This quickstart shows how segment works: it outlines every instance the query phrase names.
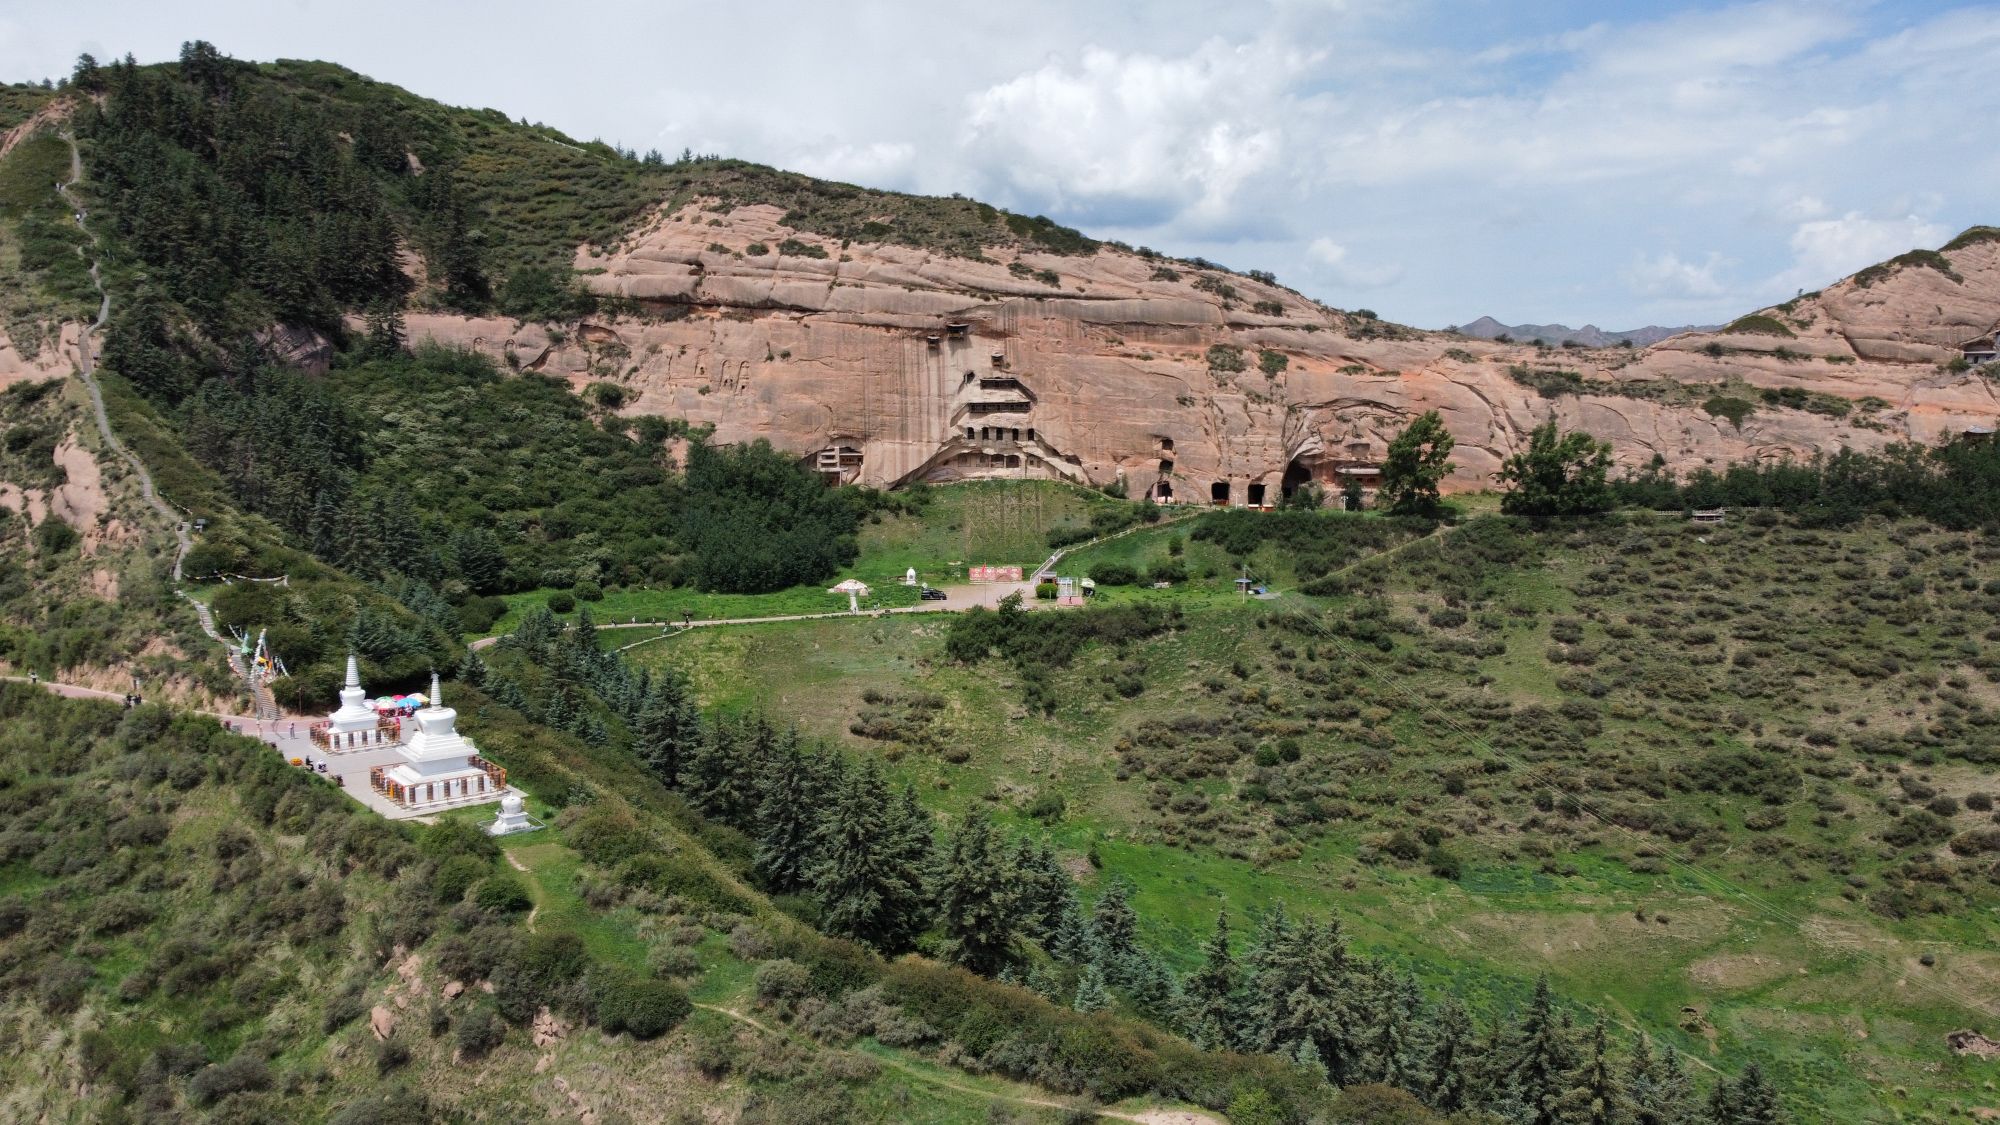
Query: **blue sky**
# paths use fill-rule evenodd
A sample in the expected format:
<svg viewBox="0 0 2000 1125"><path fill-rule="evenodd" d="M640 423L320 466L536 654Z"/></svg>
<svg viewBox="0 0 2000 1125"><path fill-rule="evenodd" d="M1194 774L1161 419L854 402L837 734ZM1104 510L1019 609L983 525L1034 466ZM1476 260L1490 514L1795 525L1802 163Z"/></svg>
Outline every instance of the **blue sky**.
<svg viewBox="0 0 2000 1125"><path fill-rule="evenodd" d="M425 4L379 0L212 0L170 4L69 0L60 20L0 14L0 78L64 74L78 52L170 58L183 38L208 38L238 58L324 57L444 101L486 106L633 147L720 152L880 187L968 194L1138 244L1264 270L1322 300L1433 328L1481 316L1626 328L1720 320L1831 281L1863 265L2000 217L2000 4L1933 3L1506 3L1349 0L1126 4L777 3Z"/></svg>

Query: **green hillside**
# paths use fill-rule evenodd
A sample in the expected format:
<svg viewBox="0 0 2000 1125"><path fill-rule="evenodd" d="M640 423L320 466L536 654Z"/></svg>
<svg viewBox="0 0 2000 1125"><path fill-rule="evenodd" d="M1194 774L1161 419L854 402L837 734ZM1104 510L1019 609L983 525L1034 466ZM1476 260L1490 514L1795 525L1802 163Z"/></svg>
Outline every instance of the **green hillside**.
<svg viewBox="0 0 2000 1125"><path fill-rule="evenodd" d="M1477 1005L1505 1010L1536 972L1549 972L1561 990L1725 1070L1755 1059L1779 1079L1800 1119L1875 1120L1978 1104L1995 1066L1950 1054L1943 1035L1972 1020L1996 961L1993 792L1995 673L1980 638L2000 628L1986 538L1895 521L1826 532L1760 513L1721 530L1643 516L1537 537L1492 518L1450 530L1347 572L1339 596L1239 603L1227 593L1233 565L1158 600L1193 607L1170 631L1086 648L1068 665L1042 670L995 658L967 664L950 657L959 622L814 622L683 637L636 651L635 658L688 672L703 700L729 709L778 711L884 761L947 814L984 809L1025 830L1039 828L1133 883L1145 933L1177 966L1192 970L1218 910L1245 924L1275 906L1338 905L1362 943ZM1330 548L1361 530L1355 517L1318 517ZM1215 516L1189 543L1206 548L1234 521ZM1159 559L1171 532L1148 532Z"/></svg>

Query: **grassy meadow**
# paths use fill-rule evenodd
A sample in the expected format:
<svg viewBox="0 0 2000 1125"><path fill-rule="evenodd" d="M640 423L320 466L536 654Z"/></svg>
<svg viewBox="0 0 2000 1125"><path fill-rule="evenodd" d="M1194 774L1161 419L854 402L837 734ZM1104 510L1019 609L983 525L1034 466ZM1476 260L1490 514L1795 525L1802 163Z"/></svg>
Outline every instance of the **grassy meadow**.
<svg viewBox="0 0 2000 1125"><path fill-rule="evenodd" d="M1779 1077L1800 1120L1900 1120L1994 1104L2000 1065L1952 1055L1942 1040L2000 994L2000 920L1991 803L2000 694L1985 643L2000 632L2000 585L1986 581L2000 550L1980 537L1898 522L1822 531L1759 515L1719 530L1637 515L1536 538L1496 520L1471 522L1347 568L1338 595L1289 594L1283 558L1245 558L1279 593L1273 601L1237 601L1219 545L1186 539L1182 556L1197 577L1173 591L1112 590L1110 597L1178 599L1183 627L1118 648L1096 643L1056 676L1060 703L1051 715L1030 710L1005 659L964 666L943 658L948 619L838 620L769 624L678 637L633 656L686 669L706 705L778 715L886 761L947 815L985 807L1016 830L1047 833L1085 878L1114 872L1132 880L1148 938L1179 968L1191 968L1219 909L1241 925L1280 901L1292 912L1339 909L1360 943L1487 1007L1515 1005L1542 971L1569 1001L1683 1047L1701 1064L1732 1070L1755 1058ZM1095 549L1097 557L1149 566L1185 528L1147 529Z"/></svg>

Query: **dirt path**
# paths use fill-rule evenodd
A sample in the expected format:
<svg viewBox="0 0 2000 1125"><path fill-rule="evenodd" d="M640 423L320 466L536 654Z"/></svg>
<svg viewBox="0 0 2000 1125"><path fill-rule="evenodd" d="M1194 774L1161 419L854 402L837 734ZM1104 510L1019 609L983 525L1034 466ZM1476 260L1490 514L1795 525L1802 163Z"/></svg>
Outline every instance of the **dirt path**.
<svg viewBox="0 0 2000 1125"><path fill-rule="evenodd" d="M877 1062L896 1069L908 1077L923 1084L989 1100L1047 1109L1066 1110L1076 1108L1078 1103L1040 1097L1016 1095L981 1089L939 1078L899 1059L870 1055ZM1223 1118L1203 1111L1190 1109L1165 1109L1128 1112L1104 1108L1092 1108L1097 1117L1149 1125L1226 1125ZM819 1046L782 1027L775 1027L733 1008L697 1002L694 1007L719 1014L770 1035L789 1040L803 1041L813 1046Z"/></svg>

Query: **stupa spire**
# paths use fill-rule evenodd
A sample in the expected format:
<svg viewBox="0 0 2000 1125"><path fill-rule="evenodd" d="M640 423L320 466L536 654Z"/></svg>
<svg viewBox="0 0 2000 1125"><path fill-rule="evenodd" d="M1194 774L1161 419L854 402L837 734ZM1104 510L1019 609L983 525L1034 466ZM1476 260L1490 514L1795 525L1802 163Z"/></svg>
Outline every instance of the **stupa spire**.
<svg viewBox="0 0 2000 1125"><path fill-rule="evenodd" d="M444 707L440 692L440 679L435 669L432 675L429 696L429 704L436 709Z"/></svg>
<svg viewBox="0 0 2000 1125"><path fill-rule="evenodd" d="M346 664L345 687L352 689L357 689L361 686L359 677L357 656L351 652L347 657Z"/></svg>

